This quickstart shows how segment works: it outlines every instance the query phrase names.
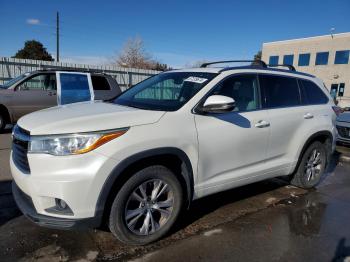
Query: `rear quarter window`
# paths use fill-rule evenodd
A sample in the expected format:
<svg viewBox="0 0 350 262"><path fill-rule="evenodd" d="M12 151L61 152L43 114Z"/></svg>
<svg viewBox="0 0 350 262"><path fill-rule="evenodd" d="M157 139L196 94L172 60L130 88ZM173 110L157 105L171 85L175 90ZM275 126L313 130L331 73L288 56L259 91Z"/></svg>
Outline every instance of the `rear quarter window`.
<svg viewBox="0 0 350 262"><path fill-rule="evenodd" d="M299 79L300 86L302 87L303 99L303 104L311 105L320 104L324 104L328 103L329 99L328 98L320 88L319 86L312 82L307 80L301 80Z"/></svg>
<svg viewBox="0 0 350 262"><path fill-rule="evenodd" d="M272 75L259 75L259 81L264 93L265 99L265 108L273 108L288 107L297 106L301 104L300 93L298 84L296 78L282 76Z"/></svg>
<svg viewBox="0 0 350 262"><path fill-rule="evenodd" d="M97 76L92 75L91 77L93 88L94 90L99 91L107 91L111 89L108 80L103 76Z"/></svg>

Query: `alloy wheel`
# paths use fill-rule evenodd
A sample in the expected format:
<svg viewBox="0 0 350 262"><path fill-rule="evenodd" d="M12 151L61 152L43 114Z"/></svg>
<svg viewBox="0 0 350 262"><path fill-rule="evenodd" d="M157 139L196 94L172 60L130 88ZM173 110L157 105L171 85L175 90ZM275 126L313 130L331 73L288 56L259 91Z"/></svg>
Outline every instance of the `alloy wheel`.
<svg viewBox="0 0 350 262"><path fill-rule="evenodd" d="M125 209L124 220L129 230L138 235L150 235L156 232L165 225L171 216L174 204L174 195L173 191L169 185L160 179L153 179L144 182L135 189L133 191L129 197Z"/></svg>
<svg viewBox="0 0 350 262"><path fill-rule="evenodd" d="M321 172L322 166L321 154L322 154L319 150L315 149L311 152L311 153L306 163L305 170L307 181L309 181L313 180L318 177Z"/></svg>

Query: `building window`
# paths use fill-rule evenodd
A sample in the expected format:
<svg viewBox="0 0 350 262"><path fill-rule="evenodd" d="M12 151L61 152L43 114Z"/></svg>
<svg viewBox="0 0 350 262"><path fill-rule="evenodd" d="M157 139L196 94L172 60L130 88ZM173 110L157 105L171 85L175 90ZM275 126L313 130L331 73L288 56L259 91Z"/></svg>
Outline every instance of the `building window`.
<svg viewBox="0 0 350 262"><path fill-rule="evenodd" d="M349 58L349 54L350 50L344 50L342 51L336 51L334 64L348 64Z"/></svg>
<svg viewBox="0 0 350 262"><path fill-rule="evenodd" d="M270 65L274 66L272 65L278 65L279 56L270 56L269 61L269 65Z"/></svg>
<svg viewBox="0 0 350 262"><path fill-rule="evenodd" d="M320 52L316 54L316 58L315 65L327 65L328 63L329 52Z"/></svg>
<svg viewBox="0 0 350 262"><path fill-rule="evenodd" d="M309 66L310 60L310 53L304 53L306 54L301 54L299 55L298 66Z"/></svg>
<svg viewBox="0 0 350 262"><path fill-rule="evenodd" d="M283 62L283 64L288 65L293 65L294 55L284 55Z"/></svg>

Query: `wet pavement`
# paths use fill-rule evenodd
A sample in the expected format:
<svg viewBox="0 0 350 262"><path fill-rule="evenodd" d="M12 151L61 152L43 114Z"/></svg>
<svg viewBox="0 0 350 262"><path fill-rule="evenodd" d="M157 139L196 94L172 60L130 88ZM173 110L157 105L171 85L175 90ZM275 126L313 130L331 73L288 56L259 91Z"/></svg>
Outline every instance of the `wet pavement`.
<svg viewBox="0 0 350 262"><path fill-rule="evenodd" d="M302 196L283 200L273 206L252 214L240 217L236 220L214 228L191 238L186 239L168 247L143 256L135 261L179 261L180 256L182 261L350 261L350 165L343 165L329 178L317 190L313 190Z"/></svg>
<svg viewBox="0 0 350 262"><path fill-rule="evenodd" d="M194 202L190 210L184 212L177 225L167 237L153 244L142 247L126 246L116 240L107 230L75 231L63 231L43 228L36 226L20 215L13 201L10 188L10 182L0 182L0 261L127 261L277 261L342 261L350 255L350 163L339 162L340 155L336 153L330 168L322 182L317 189L307 191L286 185L282 180L274 179L242 187L207 197Z"/></svg>

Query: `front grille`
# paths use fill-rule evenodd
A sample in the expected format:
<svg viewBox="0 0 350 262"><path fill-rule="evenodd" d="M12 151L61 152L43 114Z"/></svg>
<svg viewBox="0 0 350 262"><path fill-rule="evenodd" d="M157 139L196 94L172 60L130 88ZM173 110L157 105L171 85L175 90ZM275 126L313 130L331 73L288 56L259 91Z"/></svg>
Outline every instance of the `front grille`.
<svg viewBox="0 0 350 262"><path fill-rule="evenodd" d="M30 137L29 132L23 129L18 126L15 126L13 134L12 153L12 157L15 164L21 171L28 174L30 173L30 169L27 156Z"/></svg>
<svg viewBox="0 0 350 262"><path fill-rule="evenodd" d="M350 139L350 129L349 127L337 126L337 128L338 132L341 137L348 138Z"/></svg>

